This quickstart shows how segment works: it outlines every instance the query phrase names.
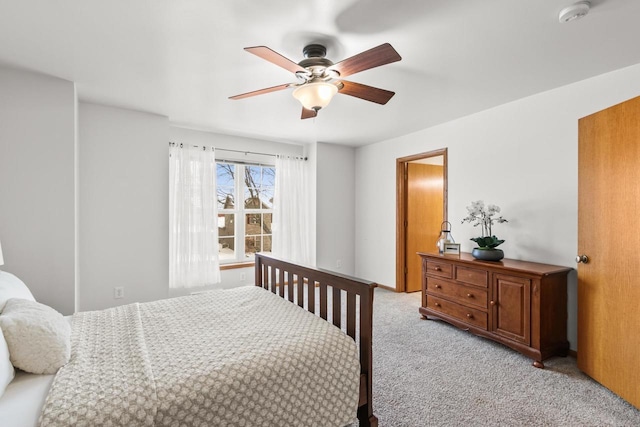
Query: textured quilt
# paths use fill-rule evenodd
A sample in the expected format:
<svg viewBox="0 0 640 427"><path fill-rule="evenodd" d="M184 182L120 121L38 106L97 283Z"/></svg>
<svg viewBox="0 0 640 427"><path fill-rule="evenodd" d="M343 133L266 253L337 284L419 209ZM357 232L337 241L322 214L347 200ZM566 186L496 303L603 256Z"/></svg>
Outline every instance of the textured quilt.
<svg viewBox="0 0 640 427"><path fill-rule="evenodd" d="M133 304L100 311L78 313L73 317L71 361L58 372L45 403L40 419L41 426L344 426L355 420L358 402L360 366L355 342L331 324L259 287L245 287L139 304Z"/></svg>

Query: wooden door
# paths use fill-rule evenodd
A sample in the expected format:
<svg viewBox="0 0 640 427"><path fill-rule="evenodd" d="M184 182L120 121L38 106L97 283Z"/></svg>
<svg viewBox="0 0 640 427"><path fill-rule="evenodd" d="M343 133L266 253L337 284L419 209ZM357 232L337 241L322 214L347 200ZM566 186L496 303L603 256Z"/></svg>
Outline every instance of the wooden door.
<svg viewBox="0 0 640 427"><path fill-rule="evenodd" d="M578 263L578 368L635 406L640 408L640 311L640 264L637 259L640 246L640 96L579 120L579 177L578 253L588 257L588 263Z"/></svg>
<svg viewBox="0 0 640 427"><path fill-rule="evenodd" d="M493 311L491 328L492 332L509 339L530 345L531 319L530 311L531 307L530 299L531 297L531 279L499 274L495 274L493 279L492 288L492 297L491 304Z"/></svg>
<svg viewBox="0 0 640 427"><path fill-rule="evenodd" d="M432 251L437 250L435 245L440 234L441 224L443 220L443 166L439 165L416 163L407 163L407 205L406 216L407 220L406 233L406 292L420 291L422 282L421 259L417 252L422 251Z"/></svg>

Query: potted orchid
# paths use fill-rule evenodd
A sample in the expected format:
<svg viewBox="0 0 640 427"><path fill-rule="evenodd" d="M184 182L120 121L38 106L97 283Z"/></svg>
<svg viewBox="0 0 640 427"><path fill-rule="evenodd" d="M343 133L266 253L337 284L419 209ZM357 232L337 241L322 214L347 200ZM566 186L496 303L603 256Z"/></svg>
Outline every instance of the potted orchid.
<svg viewBox="0 0 640 427"><path fill-rule="evenodd" d="M477 201L472 202L471 206L467 206L468 215L460 223L470 222L475 227L481 227L482 236L469 239L476 243L478 247L473 249L472 254L475 258L483 260L498 261L504 257L504 252L496 247L505 242L499 239L493 234L492 227L495 223L500 223L509 222L504 218L498 215L501 209L495 205L485 205L481 199Z"/></svg>

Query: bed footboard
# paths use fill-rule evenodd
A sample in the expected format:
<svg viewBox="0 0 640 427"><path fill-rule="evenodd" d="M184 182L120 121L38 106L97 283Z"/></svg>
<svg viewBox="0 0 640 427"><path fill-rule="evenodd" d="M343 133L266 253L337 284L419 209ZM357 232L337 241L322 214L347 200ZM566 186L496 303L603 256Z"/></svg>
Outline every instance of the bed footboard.
<svg viewBox="0 0 640 427"><path fill-rule="evenodd" d="M359 425L377 427L379 420L373 415L372 402L372 315L374 290L376 284L336 273L295 264L262 254L255 254L255 284L276 294L325 319L344 331L355 340L359 348L361 369L360 393L358 413Z"/></svg>

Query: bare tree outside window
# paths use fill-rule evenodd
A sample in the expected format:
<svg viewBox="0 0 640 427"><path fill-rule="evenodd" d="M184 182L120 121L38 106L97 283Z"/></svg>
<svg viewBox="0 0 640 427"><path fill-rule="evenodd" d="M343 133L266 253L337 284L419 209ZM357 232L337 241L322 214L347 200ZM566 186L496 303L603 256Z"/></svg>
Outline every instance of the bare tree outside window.
<svg viewBox="0 0 640 427"><path fill-rule="evenodd" d="M221 261L228 260L240 261L246 259L252 258L256 252L271 252L271 246L273 197L275 184L275 168L271 166L234 164L230 163L217 163L217 200L219 211L218 225ZM235 250L241 246L242 242L244 247L244 253L241 257ZM241 223L236 223L237 218L245 218ZM240 235L244 237L243 242L239 241ZM243 203L235 203L238 198ZM236 192L240 193L240 197L236 197Z"/></svg>

